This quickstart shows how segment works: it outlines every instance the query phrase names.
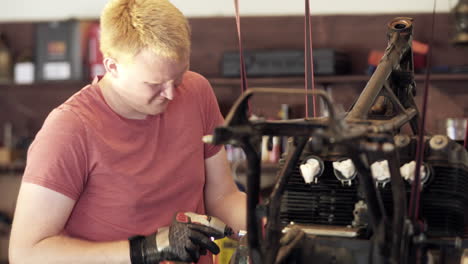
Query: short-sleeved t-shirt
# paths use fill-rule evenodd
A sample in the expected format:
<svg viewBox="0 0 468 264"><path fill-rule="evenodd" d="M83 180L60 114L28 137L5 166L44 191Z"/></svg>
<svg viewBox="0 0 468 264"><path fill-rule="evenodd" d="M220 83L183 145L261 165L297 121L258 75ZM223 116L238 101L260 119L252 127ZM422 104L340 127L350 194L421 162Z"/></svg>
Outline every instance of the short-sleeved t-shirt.
<svg viewBox="0 0 468 264"><path fill-rule="evenodd" d="M106 103L96 80L91 84L85 87L50 113L29 149L23 181L40 185L65 195L77 201L64 230L66 235L92 241L110 241L126 239L135 235L149 235L160 227L169 225L175 213L179 211L188 211L205 214L204 198L205 174L204 160L216 154L221 147L202 143L202 137L213 132L214 128L222 123L223 119L214 94L208 81L197 73L187 72L184 76L182 84L177 88L175 97L168 105L165 112L139 120L126 119L115 113Z"/></svg>

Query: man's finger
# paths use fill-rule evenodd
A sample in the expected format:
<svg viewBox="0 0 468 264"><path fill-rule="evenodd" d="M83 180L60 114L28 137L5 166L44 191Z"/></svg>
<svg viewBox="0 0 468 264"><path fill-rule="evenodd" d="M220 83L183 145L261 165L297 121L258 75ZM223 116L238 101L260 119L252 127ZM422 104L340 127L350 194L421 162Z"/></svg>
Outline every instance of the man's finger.
<svg viewBox="0 0 468 264"><path fill-rule="evenodd" d="M201 248L199 252L200 252L200 255L206 255L207 253L207 249Z"/></svg>
<svg viewBox="0 0 468 264"><path fill-rule="evenodd" d="M218 254L220 251L219 247L207 236L206 235L194 230L190 235L190 238L193 243L199 246L203 249L207 249L208 250L214 254Z"/></svg>
<svg viewBox="0 0 468 264"><path fill-rule="evenodd" d="M189 254L192 260L192 262L198 262L199 258L200 258L199 247L195 245L192 245L192 247L185 247L186 252Z"/></svg>
<svg viewBox="0 0 468 264"><path fill-rule="evenodd" d="M224 237L225 236L224 233L217 230L213 228L197 224L190 224L189 227L190 229L195 230L203 234L208 237L212 237L216 239L219 239Z"/></svg>

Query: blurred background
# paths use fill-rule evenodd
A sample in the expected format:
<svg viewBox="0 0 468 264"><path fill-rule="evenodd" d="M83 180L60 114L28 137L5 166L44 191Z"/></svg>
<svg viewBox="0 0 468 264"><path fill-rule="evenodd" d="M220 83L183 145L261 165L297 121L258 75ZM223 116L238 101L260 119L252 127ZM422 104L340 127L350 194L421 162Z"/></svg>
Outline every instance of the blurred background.
<svg viewBox="0 0 468 264"><path fill-rule="evenodd" d="M28 147L49 112L91 81L94 76L103 74L102 57L99 51L99 15L107 0L62 1L58 0L0 0L0 263L7 263L8 234ZM362 0L358 1L340 0L316 1L311 0L315 86L328 92L339 109L347 110L363 88L386 48L386 25L393 17L406 16L414 18L414 41L413 45L417 90L417 100L420 104L430 39L433 5L432 0ZM240 2L242 36L246 57L249 87L304 88L304 0L251 0ZM438 0L436 10L429 102L427 129L433 133L446 134L455 139L462 140L468 114L468 7L467 0ZM238 47L233 1L221 0L203 0L193 1L171 0L188 17L192 28L192 41L191 70L201 73L210 80L220 105L224 116L241 92L239 78ZM252 110L257 116L269 119L283 119L304 117L304 98L296 96L262 96L252 100ZM234 164L243 158L242 153L228 147L229 160ZM274 153L263 160L267 163L276 164L278 155ZM319 113L326 116L326 110L319 106Z"/></svg>

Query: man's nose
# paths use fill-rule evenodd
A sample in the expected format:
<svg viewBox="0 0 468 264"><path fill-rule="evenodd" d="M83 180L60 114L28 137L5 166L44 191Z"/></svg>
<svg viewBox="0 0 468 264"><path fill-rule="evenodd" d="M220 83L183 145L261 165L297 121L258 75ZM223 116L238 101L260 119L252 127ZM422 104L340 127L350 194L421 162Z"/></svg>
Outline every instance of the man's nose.
<svg viewBox="0 0 468 264"><path fill-rule="evenodd" d="M173 100L175 96L175 86L173 82L169 82L165 84L161 92L161 96L162 96L169 100Z"/></svg>

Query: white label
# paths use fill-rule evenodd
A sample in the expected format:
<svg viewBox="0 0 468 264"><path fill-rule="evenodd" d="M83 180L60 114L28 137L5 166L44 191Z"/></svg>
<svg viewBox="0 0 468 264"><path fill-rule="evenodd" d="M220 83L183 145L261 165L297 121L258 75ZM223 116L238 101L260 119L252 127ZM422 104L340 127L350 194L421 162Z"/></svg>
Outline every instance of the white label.
<svg viewBox="0 0 468 264"><path fill-rule="evenodd" d="M43 71L43 75L45 80L63 80L70 79L71 75L71 68L70 63L66 62L49 62L44 65Z"/></svg>
<svg viewBox="0 0 468 264"><path fill-rule="evenodd" d="M31 62L23 62L15 64L14 71L14 75L15 83L20 84L29 84L34 82L34 64Z"/></svg>

